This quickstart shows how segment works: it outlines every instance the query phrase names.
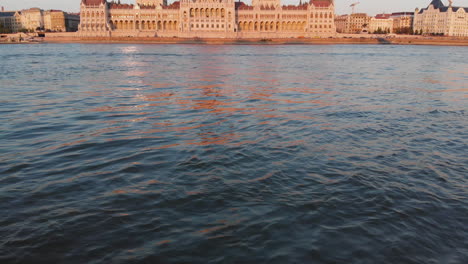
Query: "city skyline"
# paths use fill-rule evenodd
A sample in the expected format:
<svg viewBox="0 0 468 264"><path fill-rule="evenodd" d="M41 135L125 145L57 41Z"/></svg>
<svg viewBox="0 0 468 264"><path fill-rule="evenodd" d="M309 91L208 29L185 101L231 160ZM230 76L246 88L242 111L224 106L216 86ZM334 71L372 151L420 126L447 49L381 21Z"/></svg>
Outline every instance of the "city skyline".
<svg viewBox="0 0 468 264"><path fill-rule="evenodd" d="M388 13L406 11L414 11L415 8L420 8L427 7L431 0L399 0L379 2L367 0L335 0L336 10L336 14L346 14L351 13L351 9L349 5L356 2L361 2L356 8L355 12L367 13L373 15L380 13ZM80 4L81 0L42 0L40 5L38 5L36 0L0 0L0 6L5 7L5 10L19 10L34 7L38 7L42 9L58 9L70 12L79 12ZM455 0L453 5L460 6L468 6L468 0ZM282 3L286 5L291 4L298 4L300 0L283 0ZM136 0L121 0L122 3L134 3ZM251 0L245 0L244 3L251 4ZM176 0L170 0L167 2L171 3ZM448 1L442 1L448 5Z"/></svg>

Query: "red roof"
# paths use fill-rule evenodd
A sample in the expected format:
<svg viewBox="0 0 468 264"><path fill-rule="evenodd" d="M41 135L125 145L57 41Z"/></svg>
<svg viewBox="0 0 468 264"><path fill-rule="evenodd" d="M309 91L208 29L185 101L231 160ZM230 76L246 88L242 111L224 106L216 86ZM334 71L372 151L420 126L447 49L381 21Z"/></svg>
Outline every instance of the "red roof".
<svg viewBox="0 0 468 264"><path fill-rule="evenodd" d="M96 5L105 4L106 2L106 0L82 0L82 4L83 3L86 5Z"/></svg>
<svg viewBox="0 0 468 264"><path fill-rule="evenodd" d="M111 9L133 9L134 7L134 5L128 4L123 4L111 3L110 6Z"/></svg>
<svg viewBox="0 0 468 264"><path fill-rule="evenodd" d="M311 0L310 3L311 3L316 7L329 7L332 3L331 1L325 0Z"/></svg>
<svg viewBox="0 0 468 264"><path fill-rule="evenodd" d="M247 5L243 2L235 2L235 9L242 10L252 10L254 9L253 6L249 6Z"/></svg>
<svg viewBox="0 0 468 264"><path fill-rule="evenodd" d="M282 10L307 10L307 4L302 4L304 5L294 6L295 5L282 6Z"/></svg>
<svg viewBox="0 0 468 264"><path fill-rule="evenodd" d="M163 6L163 9L180 9L180 1L175 1L175 2L168 6Z"/></svg>

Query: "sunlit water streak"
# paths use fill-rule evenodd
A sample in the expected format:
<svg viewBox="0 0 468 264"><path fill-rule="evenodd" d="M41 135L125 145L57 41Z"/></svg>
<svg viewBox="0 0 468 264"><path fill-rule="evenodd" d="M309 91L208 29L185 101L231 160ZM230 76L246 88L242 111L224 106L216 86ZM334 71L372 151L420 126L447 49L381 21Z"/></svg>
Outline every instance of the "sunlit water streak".
<svg viewBox="0 0 468 264"><path fill-rule="evenodd" d="M0 46L0 210L0 263L384 263L465 263L468 259L468 154L468 67L465 47L385 46L218 46L191 45L43 45Z"/></svg>

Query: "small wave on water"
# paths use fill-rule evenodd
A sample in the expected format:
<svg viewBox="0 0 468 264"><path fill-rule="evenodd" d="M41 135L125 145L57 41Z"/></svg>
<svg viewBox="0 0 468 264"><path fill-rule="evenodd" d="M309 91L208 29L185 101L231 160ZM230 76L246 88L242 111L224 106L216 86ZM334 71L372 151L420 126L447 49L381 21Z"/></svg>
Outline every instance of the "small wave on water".
<svg viewBox="0 0 468 264"><path fill-rule="evenodd" d="M466 73L466 63L458 54L467 48L457 47L319 46L87 45L74 44L0 47L2 64L0 110L0 237L0 263L369 263L466 263L468 228L467 156L468 140Z"/></svg>

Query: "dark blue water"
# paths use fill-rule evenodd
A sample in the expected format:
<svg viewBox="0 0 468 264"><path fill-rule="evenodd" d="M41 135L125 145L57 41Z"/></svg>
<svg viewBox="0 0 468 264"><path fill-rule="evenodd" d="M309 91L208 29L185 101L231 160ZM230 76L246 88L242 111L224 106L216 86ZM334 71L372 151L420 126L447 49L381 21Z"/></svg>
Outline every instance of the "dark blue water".
<svg viewBox="0 0 468 264"><path fill-rule="evenodd" d="M215 46L193 45L1 45L0 51L0 263L370 263L468 263L468 68L466 47L392 46Z"/></svg>

